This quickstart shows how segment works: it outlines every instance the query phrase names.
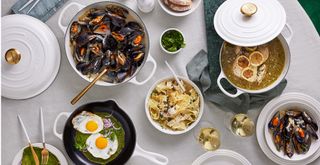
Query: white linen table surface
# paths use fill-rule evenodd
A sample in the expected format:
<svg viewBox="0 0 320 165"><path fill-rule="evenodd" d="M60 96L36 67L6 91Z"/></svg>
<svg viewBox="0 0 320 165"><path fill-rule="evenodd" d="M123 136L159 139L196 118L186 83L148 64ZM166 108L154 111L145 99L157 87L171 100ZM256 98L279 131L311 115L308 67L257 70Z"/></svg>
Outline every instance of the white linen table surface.
<svg viewBox="0 0 320 165"><path fill-rule="evenodd" d="M39 106L43 107L45 123L45 130L47 143L52 144L63 152L68 160L72 164L65 151L62 143L52 132L54 119L61 112L70 112L82 104L95 101L101 101L113 98L126 111L133 121L137 132L137 141L144 149L162 154L168 157L170 165L183 165L190 164L199 156L205 153L194 138L192 131L182 135L172 136L164 134L154 128L149 122L145 114L144 101L147 93L152 84L160 78L171 75L163 60L168 60L179 75L187 76L185 67L194 55L202 49L206 49L206 40L203 4L191 15L184 17L173 17L164 12L157 2L153 11L147 14L139 12L136 5L136 1L130 0L118 0L138 12L146 25L150 35L151 46L150 53L157 61L158 67L155 74L149 82L142 86L136 86L129 83L115 87L105 87L95 86L73 107L69 101L88 83L75 73L67 60L64 48L64 34L59 28L57 23L61 10L60 8L46 23L54 33L59 41L61 54L61 66L56 79L50 87L43 93L33 98L25 100L13 100L2 97L1 116L1 139L2 157L1 164L10 165L16 153L27 143L17 118L19 113L25 123L32 142L41 142ZM291 56L292 56L290 68L287 77L288 83L284 92L303 92L320 101L320 38L310 20L297 0L279 0L283 5L287 13L287 21L292 27L294 35L290 44ZM219 129L221 133L221 148L233 150L243 155L254 165L270 165L274 163L265 156L258 144L255 135L247 138L240 138L233 135L224 124L225 112L211 103L206 102L202 121L209 121L213 123L215 128ZM169 27L179 28L184 33L187 46L177 55L167 55L161 51L159 44L159 38L162 32ZM16 0L1 0L2 16L7 15ZM136 157L129 160L128 165L153 164L142 158ZM256 120L261 108L257 110L250 110L248 114ZM146 65L139 74L142 77L148 75L147 71L152 66ZM96 0L84 1L76 0L81 3L86 4L96 2ZM59 126L61 132L63 128L65 119L61 119ZM320 164L320 159L316 159L311 165ZM66 20L72 16L75 12L71 12L66 16Z"/></svg>

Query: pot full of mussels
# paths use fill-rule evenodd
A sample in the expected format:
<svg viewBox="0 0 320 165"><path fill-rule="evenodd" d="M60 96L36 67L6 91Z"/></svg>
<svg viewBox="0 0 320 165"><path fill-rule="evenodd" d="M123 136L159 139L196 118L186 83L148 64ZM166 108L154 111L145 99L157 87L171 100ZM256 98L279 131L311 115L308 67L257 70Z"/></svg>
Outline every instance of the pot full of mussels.
<svg viewBox="0 0 320 165"><path fill-rule="evenodd" d="M119 3L106 1L96 3L86 6L73 2L69 3L62 11L58 21L59 26L65 33L65 47L68 60L74 70L84 79L90 82L93 79L101 72L107 68L107 72L96 82L97 85L106 86L112 86L124 83L129 82L139 85L146 83L154 74L157 66L155 61L149 53L149 36L145 25L139 16L131 9ZM137 81L136 75L147 61L153 64L153 68L151 71L149 76L143 81ZM72 19L68 26L63 26L62 21L68 11L76 6L79 11Z"/></svg>
<svg viewBox="0 0 320 165"><path fill-rule="evenodd" d="M221 5L215 14L214 19L214 27L219 36L225 40L220 49L220 64L221 72L217 80L218 86L224 94L230 97L236 97L244 93L261 93L269 91L278 85L284 78L289 69L290 61L290 52L288 44L292 37L293 33L290 27L286 22L286 14L284 9L280 3L276 0L270 0L266 1L262 0L228 0ZM236 93L231 93L224 88L221 84L222 79L226 79L230 84L236 88Z"/></svg>

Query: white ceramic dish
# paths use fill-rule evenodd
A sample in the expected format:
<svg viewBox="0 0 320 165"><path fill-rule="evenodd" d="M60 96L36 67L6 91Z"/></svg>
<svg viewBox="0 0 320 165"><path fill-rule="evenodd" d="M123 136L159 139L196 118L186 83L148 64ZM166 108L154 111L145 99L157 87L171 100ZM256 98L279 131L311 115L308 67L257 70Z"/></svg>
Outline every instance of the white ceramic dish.
<svg viewBox="0 0 320 165"><path fill-rule="evenodd" d="M95 84L95 85L104 86L113 86L121 84L128 82L132 83L136 85L142 85L144 84L151 79L154 74L157 67L157 64L153 57L148 53L150 53L149 48L149 42L150 44L148 32L146 27L142 20L137 13L130 8L117 2L105 1L101 2L98 2L85 6L81 4L76 2L72 2L67 5L62 10L58 20L58 24L60 28L65 34L65 48L67 57L70 64L76 73L81 77L87 81L90 82L94 79L92 78L87 77L89 76L84 75L79 71L76 68L76 64L73 58L73 57L70 45L70 35L69 30L72 22L77 20L79 16L83 14L86 11L92 8L101 8L106 6L107 5L114 5L119 6L128 10L130 16L132 16L136 22L137 22L144 28L145 36L145 46L146 48L145 55L143 63L142 63L131 77L125 79L123 82L119 83L110 83L100 80L98 80ZM146 79L142 81L137 81L136 76L141 69L144 65L146 63L152 63L153 67L149 75ZM73 17L68 26L66 26L62 24L63 17L68 13L68 10L73 9L71 8L75 7L78 9L78 13Z"/></svg>
<svg viewBox="0 0 320 165"><path fill-rule="evenodd" d="M220 149L212 152L207 152L204 154L198 157L192 164L193 165L251 165L251 163L243 156L236 152L229 150L224 149Z"/></svg>
<svg viewBox="0 0 320 165"><path fill-rule="evenodd" d="M257 139L260 147L267 157L273 161L278 164L282 164L299 165L308 164L314 161L320 156L319 141L313 141L311 147L309 151L305 156L301 156L295 155L290 159L283 156L283 153L280 153L275 149L273 141L267 140L268 136L270 137L270 133L266 130L266 126L272 116L278 109L278 108L282 108L294 106L303 106L319 125L319 118L315 118L316 116L320 116L320 103L313 98L307 95L300 93L288 93L280 96L276 98L271 101L264 107L259 116L257 121L256 130ZM319 136L319 130L318 133Z"/></svg>
<svg viewBox="0 0 320 165"><path fill-rule="evenodd" d="M150 89L149 89L145 102L145 112L148 119L153 126L160 131L164 133L172 135L176 135L185 133L189 131L196 126L199 122L203 114L204 108L204 100L201 92L199 88L190 80L189 79L178 76L178 78L191 85L192 85L199 95L200 99L200 106L198 118L188 127L184 130L180 131L175 131L161 127L161 125L157 122L152 119L150 115L148 105L148 101L152 92L156 86L157 85L161 82L167 80L171 80L175 78L173 77L170 76L170 77L163 78L154 83Z"/></svg>
<svg viewBox="0 0 320 165"><path fill-rule="evenodd" d="M201 3L202 0L195 0L191 1L193 2L191 9L187 11L181 12L174 11L167 6L163 1L164 0L158 0L159 3L162 9L167 13L173 16L181 17L182 16L186 16L190 14L196 10Z"/></svg>
<svg viewBox="0 0 320 165"><path fill-rule="evenodd" d="M179 53L183 48L181 48L178 50L174 52L171 52L165 49L162 44L162 38L165 33L172 30L172 31L176 31L180 33L182 36L184 40L185 43L185 38L183 32L176 28L169 28L167 29L161 34L159 42L160 44L160 46L163 51L168 54L172 54L171 55Z"/></svg>
<svg viewBox="0 0 320 165"><path fill-rule="evenodd" d="M68 163L65 157L60 150L59 150L55 147L49 144L46 144L46 148L53 154L56 156L59 161L61 165L68 165ZM22 156L23 154L23 150L27 147L29 146L26 146L22 148L16 155L13 160L12 165L20 165L21 163ZM34 143L32 144L34 147L38 147L42 148L43 147L42 143Z"/></svg>

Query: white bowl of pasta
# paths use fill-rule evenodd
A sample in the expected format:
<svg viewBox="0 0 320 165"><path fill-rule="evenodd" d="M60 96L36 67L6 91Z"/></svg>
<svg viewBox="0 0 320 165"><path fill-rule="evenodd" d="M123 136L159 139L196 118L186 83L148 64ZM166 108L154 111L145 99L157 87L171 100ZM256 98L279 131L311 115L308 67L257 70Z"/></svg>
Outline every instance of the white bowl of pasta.
<svg viewBox="0 0 320 165"><path fill-rule="evenodd" d="M200 90L192 81L186 78L178 76L185 89L185 92L183 92L178 84L173 77L167 77L159 80L150 88L145 101L145 111L148 119L153 126L160 131L167 134L176 135L185 133L192 129L200 120L202 116L204 107L204 100Z"/></svg>

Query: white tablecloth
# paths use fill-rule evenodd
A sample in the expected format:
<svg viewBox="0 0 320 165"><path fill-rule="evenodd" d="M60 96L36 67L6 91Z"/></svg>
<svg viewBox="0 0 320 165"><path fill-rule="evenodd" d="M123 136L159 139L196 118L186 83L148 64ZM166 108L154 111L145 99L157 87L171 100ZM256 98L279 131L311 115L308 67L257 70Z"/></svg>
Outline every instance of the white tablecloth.
<svg viewBox="0 0 320 165"><path fill-rule="evenodd" d="M150 35L151 45L151 54L156 60L158 64L158 68L154 76L149 82L142 86L136 86L132 84L128 84L115 87L103 87L95 86L74 106L70 105L70 100L88 83L78 76L71 67L66 58L64 47L64 35L57 25L57 20L61 10L60 10L46 22L56 36L59 41L62 59L60 69L56 79L51 86L43 93L33 98L25 100L13 100L2 98L2 116L1 120L2 130L2 157L1 164L5 165L10 164L17 152L27 143L17 119L17 114L20 114L24 121L29 132L32 142L41 142L40 125L39 106L43 107L45 114L45 126L47 142L59 148L67 157L62 142L52 134L54 120L58 113L66 111L71 112L78 106L85 103L94 101L105 100L112 98L117 100L121 107L126 111L133 121L135 125L137 133L137 141L144 149L160 153L168 157L170 165L182 165L189 164L204 152L197 143L194 138L192 132L176 136L172 136L161 133L152 126L147 119L144 110L144 101L147 91L154 82L160 78L171 74L165 65L163 60L168 60L172 65L178 74L186 76L185 66L196 53L202 49L206 49L206 40L203 7L201 4L196 11L190 15L185 17L174 17L165 13L156 1L155 9L150 14L144 14L139 12L147 27ZM320 100L320 52L320 39L311 22L302 8L296 0L280 0L286 10L288 21L294 31L294 35L290 44L292 60L289 72L287 76L288 82L285 92L289 92L294 91L306 93ZM212 122L216 128L221 131L222 139L221 148L234 150L247 158L252 164L267 165L274 164L264 154L261 150L258 144L255 136L247 138L240 138L235 136L225 127L224 122L225 112L221 110L214 105L207 102L205 106L205 111L202 120L206 120ZM159 46L159 38L163 30L170 27L176 27L182 30L185 34L187 46L179 55L170 56L163 53ZM6 15L16 0L1 0L2 16ZM152 164L141 158L131 158L127 164L133 165L146 164ZM137 11L136 1L128 0L121 0L120 2L125 3ZM248 113L256 118L260 110L250 110ZM150 66L146 65L140 75L145 75ZM320 159L317 159L313 164L320 164ZM96 1L82 1L81 3L91 3ZM65 122L61 122L60 127L61 131Z"/></svg>

